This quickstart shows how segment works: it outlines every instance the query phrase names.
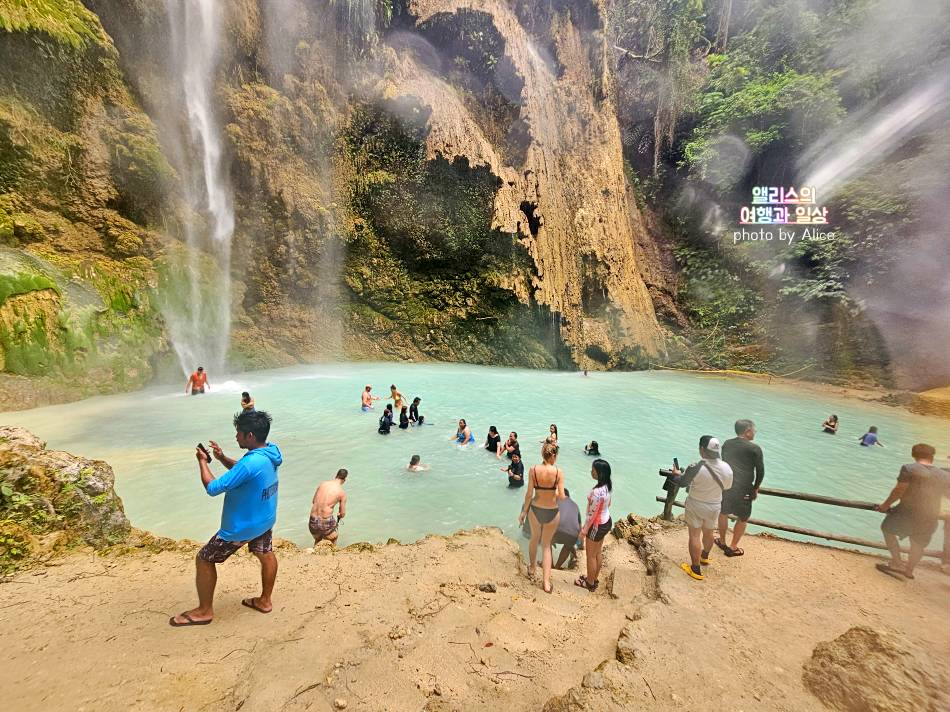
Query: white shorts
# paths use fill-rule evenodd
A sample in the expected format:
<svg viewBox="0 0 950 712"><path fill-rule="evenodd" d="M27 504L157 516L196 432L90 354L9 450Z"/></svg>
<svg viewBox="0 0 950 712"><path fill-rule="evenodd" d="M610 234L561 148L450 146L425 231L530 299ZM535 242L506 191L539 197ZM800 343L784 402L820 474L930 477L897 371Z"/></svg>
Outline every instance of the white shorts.
<svg viewBox="0 0 950 712"><path fill-rule="evenodd" d="M685 504L685 519L688 526L695 529L715 529L718 525L718 519L721 508L721 503L714 504L697 501L687 497Z"/></svg>

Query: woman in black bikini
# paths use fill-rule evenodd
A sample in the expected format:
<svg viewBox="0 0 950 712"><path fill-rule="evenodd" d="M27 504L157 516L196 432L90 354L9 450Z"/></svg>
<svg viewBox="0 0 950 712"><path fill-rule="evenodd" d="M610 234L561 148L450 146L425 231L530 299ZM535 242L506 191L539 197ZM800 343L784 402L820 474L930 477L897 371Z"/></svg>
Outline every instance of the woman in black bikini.
<svg viewBox="0 0 950 712"><path fill-rule="evenodd" d="M531 537L529 545L529 562L528 575L533 576L536 566L536 555L539 542L542 546L542 588L547 593L553 592L553 584L550 579L552 564L552 540L557 530L559 521L558 501L565 499L563 471L555 465L558 453L558 446L552 443L545 443L542 449L543 463L532 467L529 472L524 503L519 519L520 527L527 517L531 525Z"/></svg>

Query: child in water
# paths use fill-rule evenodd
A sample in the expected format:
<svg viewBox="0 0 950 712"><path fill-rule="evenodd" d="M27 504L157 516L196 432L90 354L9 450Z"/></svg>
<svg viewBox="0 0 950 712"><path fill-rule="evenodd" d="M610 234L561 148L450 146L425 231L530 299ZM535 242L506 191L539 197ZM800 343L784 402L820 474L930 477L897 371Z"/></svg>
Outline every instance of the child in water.
<svg viewBox="0 0 950 712"><path fill-rule="evenodd" d="M861 446L870 447L876 445L881 447L885 447L878 439L877 433L879 429L875 426L870 426L868 432L859 438L859 442Z"/></svg>
<svg viewBox="0 0 950 712"><path fill-rule="evenodd" d="M430 469L429 465L423 464L421 463L421 459L419 455L412 455L409 463L407 466L406 470L413 472L418 472L427 471Z"/></svg>
<svg viewBox="0 0 950 712"><path fill-rule="evenodd" d="M378 434L389 434L393 423L393 413L389 404L387 404L382 415L379 420Z"/></svg>

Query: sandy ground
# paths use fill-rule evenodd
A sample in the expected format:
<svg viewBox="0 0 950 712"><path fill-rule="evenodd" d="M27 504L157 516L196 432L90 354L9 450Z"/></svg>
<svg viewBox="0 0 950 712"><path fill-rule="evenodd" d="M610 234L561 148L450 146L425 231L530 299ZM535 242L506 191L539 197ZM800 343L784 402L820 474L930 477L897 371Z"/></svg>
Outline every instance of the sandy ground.
<svg viewBox="0 0 950 712"><path fill-rule="evenodd" d="M1 682L7 710L332 710L472 710L641 709L818 710L824 707L802 687L801 668L818 642L832 639L857 624L894 631L921 646L939 665L950 668L949 578L932 566L910 583L877 573L869 556L763 537L748 537L744 559L715 558L705 582L694 582L676 568L685 551L685 530L660 530L653 539L664 560L657 575L649 575L632 545L608 536L603 590L594 595L571 585L574 572L556 572L554 594L545 594L522 574L519 550L496 530L481 530L367 551L282 550L274 612L266 616L240 606L240 598L258 593L257 561L243 554L220 567L215 621L210 626L172 629L166 618L193 605L193 563L190 553L74 554L0 584ZM614 659L621 634L635 653L622 663ZM482 582L494 583L495 594L477 590Z"/></svg>

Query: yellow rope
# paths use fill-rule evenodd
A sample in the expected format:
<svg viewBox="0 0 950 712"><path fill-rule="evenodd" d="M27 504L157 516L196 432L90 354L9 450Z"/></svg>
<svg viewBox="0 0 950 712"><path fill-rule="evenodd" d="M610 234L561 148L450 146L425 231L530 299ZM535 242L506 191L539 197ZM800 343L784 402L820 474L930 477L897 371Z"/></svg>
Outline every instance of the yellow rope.
<svg viewBox="0 0 950 712"><path fill-rule="evenodd" d="M726 374L757 377L778 378L784 378L798 373L812 367L812 363L803 367L787 373L778 375L767 372L753 372L735 369L686 369L654 364L653 367L660 370L670 370L682 372L709 374Z"/></svg>

